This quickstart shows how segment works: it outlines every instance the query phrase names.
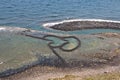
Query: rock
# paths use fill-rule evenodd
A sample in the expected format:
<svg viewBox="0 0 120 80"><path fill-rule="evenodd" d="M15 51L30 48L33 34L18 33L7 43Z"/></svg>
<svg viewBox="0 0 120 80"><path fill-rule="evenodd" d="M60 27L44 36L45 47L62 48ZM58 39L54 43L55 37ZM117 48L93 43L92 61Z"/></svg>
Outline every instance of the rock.
<svg viewBox="0 0 120 80"><path fill-rule="evenodd" d="M65 35L53 34L49 35L49 33L41 33L40 31L30 30L18 28L4 28L4 31L2 27L2 29L0 32L0 77L11 75L24 70L35 65L41 65L56 66L60 67L64 65L68 67L80 67L80 65L85 66L85 67L88 66L88 67L94 64L99 64L99 65L103 63L103 64L108 63L108 62L113 60L117 56L119 56L120 40L119 34L118 36L117 33L105 34L95 34L73 35ZM110 35L109 37L106 35ZM101 36L102 38L102 39L100 38ZM116 36L111 36L114 35Z"/></svg>

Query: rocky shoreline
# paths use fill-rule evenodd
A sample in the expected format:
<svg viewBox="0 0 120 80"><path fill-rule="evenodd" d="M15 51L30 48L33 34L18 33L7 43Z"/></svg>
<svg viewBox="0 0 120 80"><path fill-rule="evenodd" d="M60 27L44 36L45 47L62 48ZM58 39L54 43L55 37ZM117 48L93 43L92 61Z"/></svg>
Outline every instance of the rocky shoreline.
<svg viewBox="0 0 120 80"><path fill-rule="evenodd" d="M1 27L0 30L1 45L5 44L5 49L10 43L11 45L8 49L8 50L15 49L15 51L13 52L9 52L10 56L11 55L15 55L15 57L9 56L3 55L5 54L0 53L0 66L1 64L0 71L0 76L2 80L12 80L11 77L13 75L15 79L16 74L23 73L27 70L25 69L31 68L36 65L44 67L45 66L52 66L62 68L71 68L73 69L77 67L78 68L82 68L86 67L88 68L101 66L106 65L110 65L114 66L115 65L119 65L120 53L120 33L110 33L88 34L76 35L72 35L66 34L66 35L51 33L46 33L44 32L27 29L21 28ZM68 22L51 26L50 27L50 28L62 30L66 31L88 29L104 28L107 29L120 29L120 23L107 22L85 21L74 21L76 22L72 22L68 23ZM6 55L8 52L4 51ZM23 56L22 56L24 52L24 58L22 58ZM1 42L5 40L7 42ZM18 66L13 66L15 65L20 65ZM20 51L17 50L21 49L20 50ZM13 42L15 41L16 43ZM4 67L7 66L9 67Z"/></svg>
<svg viewBox="0 0 120 80"><path fill-rule="evenodd" d="M46 27L57 30L66 31L73 31L77 30L90 29L102 29L100 28L107 29L120 29L120 23L115 22L117 23L113 22L104 22L100 21L102 22L96 21L75 21L71 22L65 22L58 24L56 24L52 26L47 25L49 26L46 25L45 27Z"/></svg>

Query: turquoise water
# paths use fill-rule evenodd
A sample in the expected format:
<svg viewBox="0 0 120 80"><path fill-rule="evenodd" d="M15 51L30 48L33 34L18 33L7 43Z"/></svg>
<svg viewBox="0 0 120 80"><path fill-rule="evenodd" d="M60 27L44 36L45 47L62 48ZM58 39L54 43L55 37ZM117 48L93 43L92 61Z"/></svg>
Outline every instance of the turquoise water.
<svg viewBox="0 0 120 80"><path fill-rule="evenodd" d="M57 33L62 34L60 33L65 34L72 34L70 35L78 34L76 35L81 34L88 34L101 33L111 32L115 32L120 33L120 30L114 29L89 29L85 30L79 30L71 31L67 31L53 30L46 30L44 31Z"/></svg>
<svg viewBox="0 0 120 80"><path fill-rule="evenodd" d="M120 33L120 30L110 29L87 29L89 30L84 30L78 31L80 30L74 31L70 31L67 33L72 34L88 34L101 33L111 32L115 32Z"/></svg>
<svg viewBox="0 0 120 80"><path fill-rule="evenodd" d="M0 25L3 26L3 25L6 26L22 27L34 29L39 30L46 30L41 25L42 23L58 21L62 20L78 18L86 18L105 19L116 20L120 20L120 0L34 0L1 0L0 3Z"/></svg>

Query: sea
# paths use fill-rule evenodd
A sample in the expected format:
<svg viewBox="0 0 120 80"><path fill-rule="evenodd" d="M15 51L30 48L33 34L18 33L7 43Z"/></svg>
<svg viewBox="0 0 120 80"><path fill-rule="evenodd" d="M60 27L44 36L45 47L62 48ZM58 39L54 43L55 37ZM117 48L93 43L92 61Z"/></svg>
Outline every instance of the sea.
<svg viewBox="0 0 120 80"><path fill-rule="evenodd" d="M0 26L6 26L15 27L28 28L36 30L49 31L44 27L42 26L44 23L60 21L64 20L75 19L99 19L116 20L120 21L120 0L0 0Z"/></svg>

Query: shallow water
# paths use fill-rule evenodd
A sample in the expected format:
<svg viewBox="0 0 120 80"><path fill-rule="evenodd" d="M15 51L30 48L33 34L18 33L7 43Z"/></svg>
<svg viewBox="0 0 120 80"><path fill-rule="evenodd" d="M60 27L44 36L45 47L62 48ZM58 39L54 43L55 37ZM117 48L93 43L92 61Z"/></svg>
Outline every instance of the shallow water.
<svg viewBox="0 0 120 80"><path fill-rule="evenodd" d="M114 29L88 29L84 30L80 30L70 31L65 31L55 30L51 30L51 32L57 33L62 34L60 33L65 34L69 34L73 35L78 34L76 35L81 34L90 34L103 33L107 33L108 32L113 33L111 32L115 33L113 32L118 33L120 33L120 30Z"/></svg>
<svg viewBox="0 0 120 80"><path fill-rule="evenodd" d="M40 61L41 64L41 62L42 57L48 56L50 59L50 56L54 56L47 45L47 42L39 39L36 39L20 35L14 33L6 32L0 32L0 64L1 62L0 67L0 73L7 70L12 69L17 69L26 65L27 64L31 65L36 64L37 61ZM38 59L41 58L40 60ZM1 73L0 75L1 77Z"/></svg>

